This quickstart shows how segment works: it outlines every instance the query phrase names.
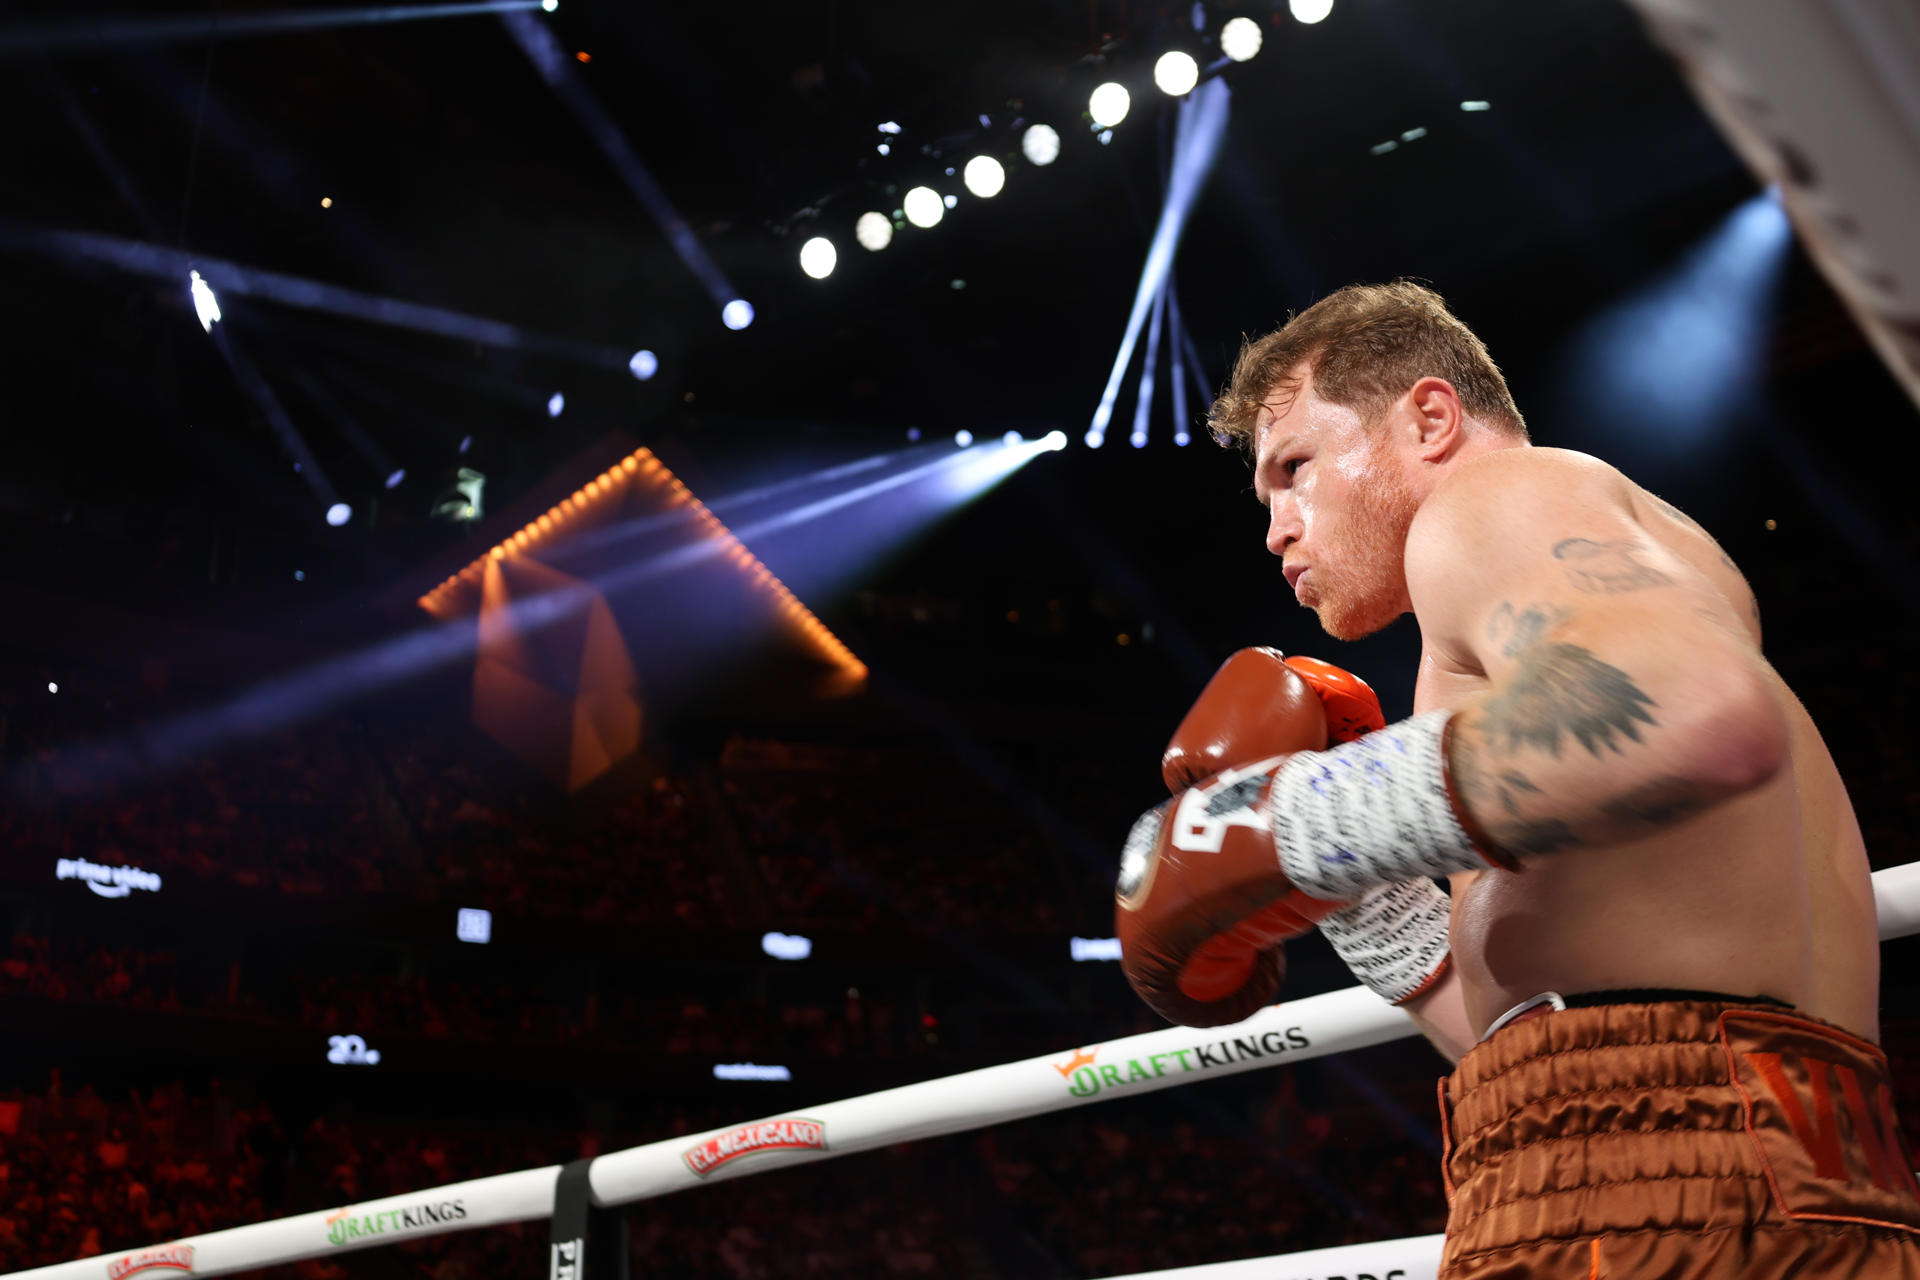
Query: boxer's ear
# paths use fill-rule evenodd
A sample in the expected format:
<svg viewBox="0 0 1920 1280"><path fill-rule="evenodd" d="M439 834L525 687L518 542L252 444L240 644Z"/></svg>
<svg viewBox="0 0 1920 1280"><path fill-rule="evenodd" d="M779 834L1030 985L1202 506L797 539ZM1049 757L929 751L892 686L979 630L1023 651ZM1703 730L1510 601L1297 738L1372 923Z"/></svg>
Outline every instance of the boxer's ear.
<svg viewBox="0 0 1920 1280"><path fill-rule="evenodd" d="M1465 440L1466 414L1457 391L1451 383L1439 377L1427 376L1418 380L1407 392L1404 401L1409 411L1409 430L1415 435L1416 454L1423 462L1441 462L1451 457Z"/></svg>

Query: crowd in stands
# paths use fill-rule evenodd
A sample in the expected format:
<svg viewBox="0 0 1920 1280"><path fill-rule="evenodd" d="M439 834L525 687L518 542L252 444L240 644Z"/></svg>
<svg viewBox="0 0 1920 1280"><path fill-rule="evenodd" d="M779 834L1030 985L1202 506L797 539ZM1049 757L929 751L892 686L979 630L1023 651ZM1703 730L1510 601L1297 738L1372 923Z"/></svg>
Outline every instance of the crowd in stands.
<svg viewBox="0 0 1920 1280"><path fill-rule="evenodd" d="M634 1273L759 1280L783 1276L1100 1275L1289 1251L1437 1230L1445 1209L1434 1160L1418 1144L1349 1110L1339 1116L1303 1110L1289 1071L1243 1079L1235 1099L1252 1122L1166 1102L1149 1108L1076 1110L1008 1126L846 1157L828 1166L767 1174L635 1206L628 1221ZM191 1091L177 1082L105 1098L87 1084L69 1090L57 1072L43 1089L0 1096L0 1271L117 1252L270 1217L335 1208L705 1130L741 1119L740 1114L657 1103L635 1131L614 1134L534 1128L506 1113L494 1124L440 1127L409 1121L324 1114L293 1122L268 1100L230 1097L216 1081ZM534 1222L413 1240L364 1254L347 1252L252 1273L264 1280L320 1280L407 1275L453 1280L534 1274L546 1250L547 1224Z"/></svg>
<svg viewBox="0 0 1920 1280"><path fill-rule="evenodd" d="M662 773L633 760L578 796L560 794L471 727L384 726L338 717L226 749L155 777L75 787L88 772L85 745L44 748L13 771L30 802L0 807L0 840L14 853L13 874L68 858L135 867L172 879L299 898L346 895L448 906L484 902L494 913L609 928L673 926L685 929L886 925L926 930L991 928L1026 933L1057 931L1071 910L1059 854L1025 824L1007 821L1005 801L935 752L736 743L718 765Z"/></svg>
<svg viewBox="0 0 1920 1280"><path fill-rule="evenodd" d="M180 963L180 948L97 943L77 934L47 935L21 930L0 954L0 995L210 1015L253 1025L303 1028L326 1034L358 1034L375 1041L390 1035L489 1043L570 1044L723 1060L860 1057L890 1058L929 1051L916 1020L900 1013L901 994L875 983L830 1005L821 999L756 998L744 993L699 995L683 989L646 996L633 991L602 1001L580 985L569 991L530 982L356 970L308 972L305 968L258 978L251 964Z"/></svg>
<svg viewBox="0 0 1920 1280"><path fill-rule="evenodd" d="M484 905L509 917L632 932L788 929L1044 935L1096 930L1107 910L1100 874L1026 796L934 750L734 738L716 758L689 764L634 760L576 796L561 795L471 728L331 719L228 749L163 774L75 790L52 765L90 749L52 736L7 741L16 789L0 807L0 906L0 996L227 1018L250 1024L484 1043L561 1043L710 1059L903 1057L934 1052L910 981L807 996L674 977L668 985L458 972L396 960L327 964L302 958L50 928L32 909L60 857L139 866L171 881L248 891L263 901ZM841 1162L833 1175L755 1178L751 1197L707 1187L632 1219L635 1269L740 1280L791 1275L1115 1274L1438 1229L1437 1166L1415 1134L1364 1123L1335 1125L1326 1109L1290 1096L1289 1069L1259 1074L1276 1101L1227 1126L1207 1118L1101 1108ZM616 1134L315 1118L286 1104L175 1083L112 1098L58 1079L0 1093L0 1270L113 1251L274 1215L342 1205L746 1118L669 1108ZM1892 655L1862 658L1878 685L1875 715L1845 716L1853 670L1806 674L1802 686L1852 787L1875 866L1911 862L1920 791L1901 732L1916 707L1920 678ZM531 1273L545 1253L545 1225L409 1241L377 1263L343 1254L275 1271L304 1280L411 1273L443 1280ZM1151 764L1032 790L1107 813L1120 779L1152 785ZM1920 1067L1920 1024L1910 1018L1885 1028L1895 1061ZM993 1025L1008 1058L1033 1051ZM273 934L272 911L235 927ZM1914 1133L1914 1086L1897 1099Z"/></svg>

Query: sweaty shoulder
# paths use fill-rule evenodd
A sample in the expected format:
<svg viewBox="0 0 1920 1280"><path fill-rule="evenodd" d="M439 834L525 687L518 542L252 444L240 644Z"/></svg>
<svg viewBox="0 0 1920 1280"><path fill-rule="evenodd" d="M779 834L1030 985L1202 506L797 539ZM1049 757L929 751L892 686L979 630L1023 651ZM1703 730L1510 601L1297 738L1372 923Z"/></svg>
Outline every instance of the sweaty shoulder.
<svg viewBox="0 0 1920 1280"><path fill-rule="evenodd" d="M1551 549L1572 537L1609 545L1635 536L1631 483L1614 467L1578 451L1516 446L1487 453L1464 462L1442 480L1420 508L1408 532L1405 561L1410 598L1428 641L1444 641L1462 606L1504 591L1518 573L1538 565Z"/></svg>

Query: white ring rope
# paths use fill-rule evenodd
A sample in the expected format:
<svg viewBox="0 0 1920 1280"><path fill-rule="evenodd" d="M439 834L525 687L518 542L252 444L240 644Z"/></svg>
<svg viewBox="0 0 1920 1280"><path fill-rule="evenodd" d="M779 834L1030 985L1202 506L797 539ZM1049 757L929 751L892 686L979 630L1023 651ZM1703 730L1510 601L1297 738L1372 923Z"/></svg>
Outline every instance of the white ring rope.
<svg viewBox="0 0 1920 1280"><path fill-rule="evenodd" d="M1354 987L1273 1006L1232 1027L1204 1030L1176 1027L891 1089L741 1125L634 1147L600 1156L589 1167L593 1201L607 1208L703 1185L921 1138L950 1134L1095 1102L1375 1045L1418 1034L1405 1014L1362 987ZM193 1275L213 1276L453 1232L552 1217L559 1165L444 1185L333 1210L319 1211L187 1237L155 1249L189 1249ZM1251 1274L1272 1275L1275 1263L1354 1268L1333 1273L1421 1280L1437 1273L1441 1237L1427 1236L1151 1274L1157 1277L1222 1278ZM1873 875L1881 939L1920 933L1920 862ZM102 1280L103 1259L95 1257L11 1273L36 1280Z"/></svg>

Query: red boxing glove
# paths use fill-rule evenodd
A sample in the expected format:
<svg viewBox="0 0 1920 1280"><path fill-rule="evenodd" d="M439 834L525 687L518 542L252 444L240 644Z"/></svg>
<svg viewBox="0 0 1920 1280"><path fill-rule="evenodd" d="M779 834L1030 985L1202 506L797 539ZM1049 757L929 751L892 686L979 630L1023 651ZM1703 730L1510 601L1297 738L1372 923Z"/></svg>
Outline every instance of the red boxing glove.
<svg viewBox="0 0 1920 1280"><path fill-rule="evenodd" d="M1178 792L1173 801L1143 815L1129 835L1117 891L1116 926L1128 979L1145 1002L1170 1021L1200 1027L1237 1022L1277 999L1285 971L1282 943L1311 929L1317 920L1342 905L1299 893L1281 870L1264 812L1267 785L1285 754L1327 747L1326 719L1314 690L1271 649L1247 649L1233 655L1204 690L1163 756L1163 775Z"/></svg>
<svg viewBox="0 0 1920 1280"><path fill-rule="evenodd" d="M1285 659L1286 665L1304 678L1318 696L1327 719L1330 742L1336 743L1350 742L1367 733L1383 729L1386 722L1376 694L1363 679L1332 664L1315 658L1296 655Z"/></svg>
<svg viewBox="0 0 1920 1280"><path fill-rule="evenodd" d="M1324 749L1329 740L1326 716L1321 713L1315 671L1293 668L1302 659L1286 659L1272 648L1245 648L1230 656L1200 695L1171 738L1162 758L1163 779L1172 794L1194 786L1232 766L1296 751ZM1340 675L1346 674L1313 660L1305 660Z"/></svg>

